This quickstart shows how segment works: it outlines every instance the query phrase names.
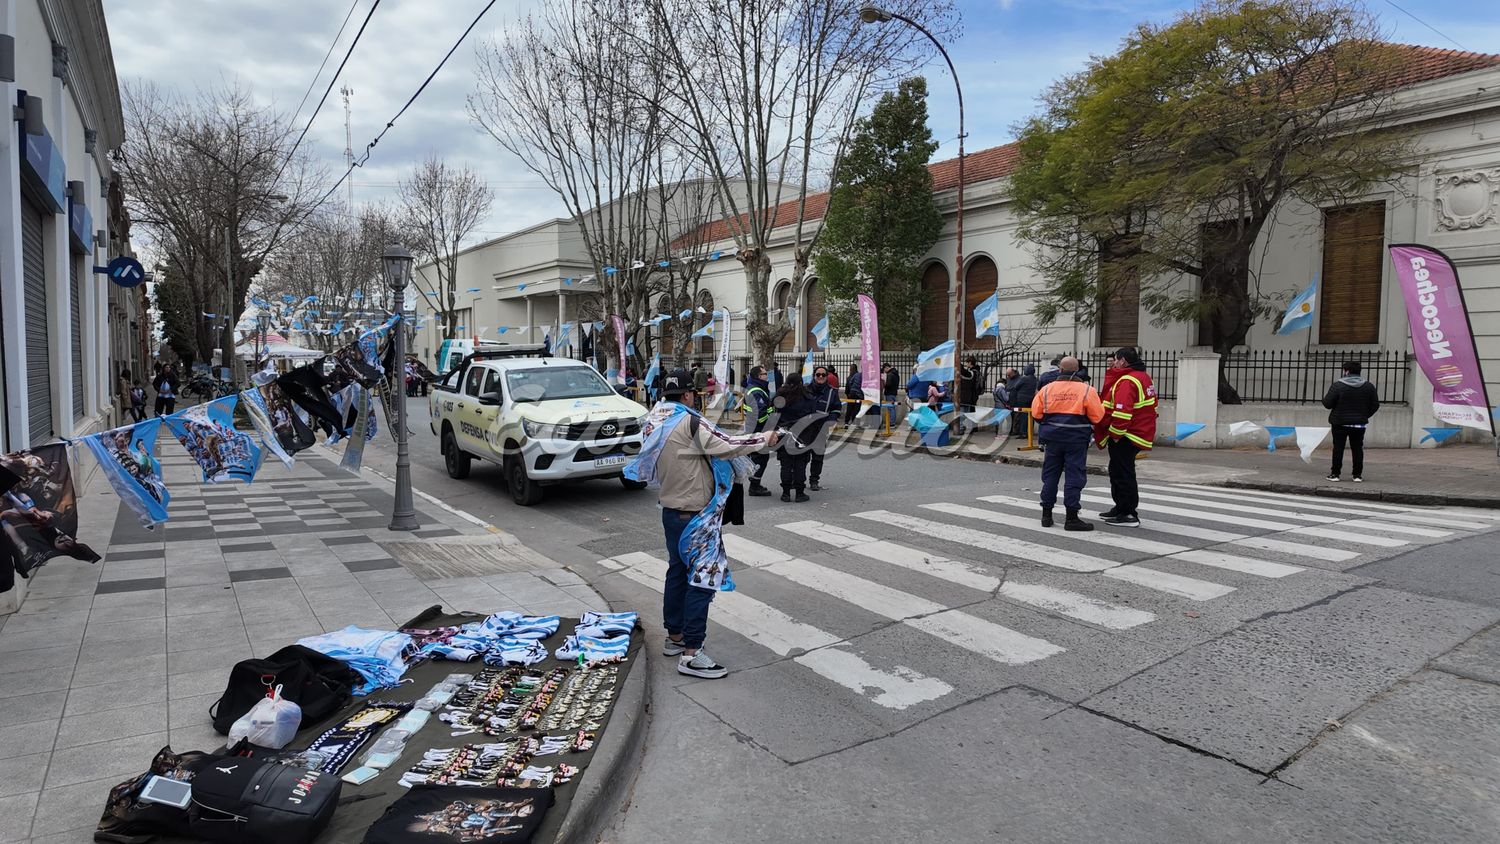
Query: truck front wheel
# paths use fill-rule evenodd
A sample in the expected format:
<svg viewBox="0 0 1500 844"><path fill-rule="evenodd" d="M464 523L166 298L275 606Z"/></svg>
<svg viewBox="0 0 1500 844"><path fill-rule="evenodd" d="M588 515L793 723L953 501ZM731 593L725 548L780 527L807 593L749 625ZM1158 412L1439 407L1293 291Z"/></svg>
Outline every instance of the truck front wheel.
<svg viewBox="0 0 1500 844"><path fill-rule="evenodd" d="M460 449L451 429L444 431L441 446L446 470L450 477L456 479L465 479L469 477L471 466L471 457Z"/></svg>
<svg viewBox="0 0 1500 844"><path fill-rule="evenodd" d="M529 478L524 461L515 455L505 457L504 472L513 501L520 506L532 506L540 502L543 496L543 492L539 483Z"/></svg>

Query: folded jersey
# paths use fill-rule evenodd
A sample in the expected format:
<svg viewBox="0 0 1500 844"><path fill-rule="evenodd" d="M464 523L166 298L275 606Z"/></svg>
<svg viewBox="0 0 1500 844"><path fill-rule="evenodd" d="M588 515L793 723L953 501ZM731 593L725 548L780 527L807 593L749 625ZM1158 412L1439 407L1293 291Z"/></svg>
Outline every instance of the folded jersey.
<svg viewBox="0 0 1500 844"><path fill-rule="evenodd" d="M487 664L495 666L502 665L532 665L547 658L547 650L537 640L515 637L501 638L484 656L483 661Z"/></svg>
<svg viewBox="0 0 1500 844"><path fill-rule="evenodd" d="M577 635L595 638L607 638L619 635L629 636L637 624L637 612L603 613L590 611L584 613L574 631Z"/></svg>
<svg viewBox="0 0 1500 844"><path fill-rule="evenodd" d="M629 636L618 636L607 638L600 638L579 634L575 634L567 637L555 654L558 659L566 661L577 660L581 655L586 662L616 662L625 660L630 644Z"/></svg>
<svg viewBox="0 0 1500 844"><path fill-rule="evenodd" d="M364 678L365 683L353 692L357 695L365 695L375 690L397 685L417 652L410 635L393 631L366 629L351 625L340 630L298 640L297 644L307 647L346 663Z"/></svg>

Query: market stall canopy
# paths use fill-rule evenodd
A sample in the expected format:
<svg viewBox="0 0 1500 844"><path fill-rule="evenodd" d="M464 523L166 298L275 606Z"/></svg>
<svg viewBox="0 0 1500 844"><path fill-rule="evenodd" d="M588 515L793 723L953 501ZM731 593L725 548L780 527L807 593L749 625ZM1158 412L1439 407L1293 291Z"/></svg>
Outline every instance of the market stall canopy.
<svg viewBox="0 0 1500 844"><path fill-rule="evenodd" d="M324 356L327 352L296 346L276 337L270 337L263 346L258 347L256 341L253 337L237 344L236 351L237 357L249 360L255 359L258 351L265 357L276 359L310 360Z"/></svg>

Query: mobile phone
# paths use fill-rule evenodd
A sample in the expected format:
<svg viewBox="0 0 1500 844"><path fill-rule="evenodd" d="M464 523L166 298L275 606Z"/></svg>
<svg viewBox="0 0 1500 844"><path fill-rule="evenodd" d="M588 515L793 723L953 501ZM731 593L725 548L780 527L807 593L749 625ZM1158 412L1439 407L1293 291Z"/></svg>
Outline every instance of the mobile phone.
<svg viewBox="0 0 1500 844"><path fill-rule="evenodd" d="M191 787L189 783L152 774L143 788L139 798L140 802L147 802L173 806L179 808L185 808L191 803Z"/></svg>

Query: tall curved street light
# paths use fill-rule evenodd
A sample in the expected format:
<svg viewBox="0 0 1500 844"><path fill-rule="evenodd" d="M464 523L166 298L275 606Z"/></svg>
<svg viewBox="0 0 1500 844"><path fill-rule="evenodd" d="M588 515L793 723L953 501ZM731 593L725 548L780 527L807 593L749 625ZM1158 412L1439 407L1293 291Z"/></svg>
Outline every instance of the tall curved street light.
<svg viewBox="0 0 1500 844"><path fill-rule="evenodd" d="M416 517L411 483L408 441L406 389L404 380L406 327L405 322L405 291L411 279L413 256L401 244L389 244L382 255L384 274L394 302L397 321L394 327L393 386L390 397L396 404L396 429L397 451L395 493L390 531L414 531L420 526Z"/></svg>
<svg viewBox="0 0 1500 844"><path fill-rule="evenodd" d="M965 180L964 175L965 154L964 149L965 132L963 96L959 78L951 58L942 44L930 31L912 19L871 4L863 6L858 13L860 20L867 24L882 23L897 20L910 26L920 32L932 42L947 63L955 85L958 105L958 150L957 165L958 173L956 219L956 239L954 327L955 348L954 359L956 380L958 363L963 358L966 293L963 245L964 201ZM951 396L956 410L958 407L957 383L955 379L955 389Z"/></svg>

